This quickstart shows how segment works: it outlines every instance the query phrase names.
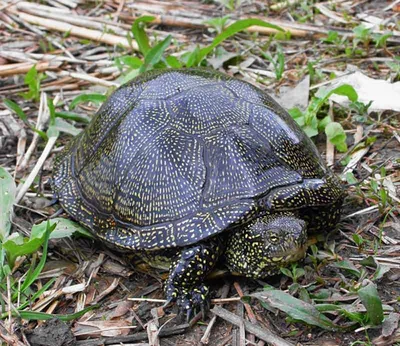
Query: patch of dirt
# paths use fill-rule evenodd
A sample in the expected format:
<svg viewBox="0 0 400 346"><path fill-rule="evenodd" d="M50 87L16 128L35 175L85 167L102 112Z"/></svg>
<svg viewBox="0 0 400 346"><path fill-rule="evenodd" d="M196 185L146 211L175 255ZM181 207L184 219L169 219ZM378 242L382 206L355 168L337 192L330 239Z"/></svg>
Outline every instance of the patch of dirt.
<svg viewBox="0 0 400 346"><path fill-rule="evenodd" d="M53 318L53 319L43 322L43 324L32 330L26 330L26 336L31 346L72 346L76 345L76 339L71 330L70 326L57 318Z"/></svg>

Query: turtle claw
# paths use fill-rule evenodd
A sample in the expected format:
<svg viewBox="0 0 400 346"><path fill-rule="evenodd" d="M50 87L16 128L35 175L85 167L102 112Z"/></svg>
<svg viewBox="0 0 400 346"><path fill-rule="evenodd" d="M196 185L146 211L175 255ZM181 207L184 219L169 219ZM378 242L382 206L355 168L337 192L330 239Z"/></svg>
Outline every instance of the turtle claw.
<svg viewBox="0 0 400 346"><path fill-rule="evenodd" d="M178 315L182 318L186 317L187 324L193 316L199 311L200 311L204 320L210 307L209 291L208 287L201 283L198 287L192 288L177 288L167 287L167 300L163 307L164 308L172 302L176 302L178 307L179 311Z"/></svg>

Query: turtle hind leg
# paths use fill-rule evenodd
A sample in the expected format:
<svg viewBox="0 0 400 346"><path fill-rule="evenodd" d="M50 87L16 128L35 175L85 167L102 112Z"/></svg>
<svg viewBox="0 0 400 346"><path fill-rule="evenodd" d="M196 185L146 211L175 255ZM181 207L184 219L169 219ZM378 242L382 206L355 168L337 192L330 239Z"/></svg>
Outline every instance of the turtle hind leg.
<svg viewBox="0 0 400 346"><path fill-rule="evenodd" d="M167 305L171 302L176 302L179 308L180 312L185 314L188 321L194 311L200 308L204 316L209 304L209 289L204 283L205 278L209 272L213 269L223 251L222 244L218 237L204 242L199 243L192 246L183 248L177 255L171 264L169 276L165 284L165 290L167 298Z"/></svg>

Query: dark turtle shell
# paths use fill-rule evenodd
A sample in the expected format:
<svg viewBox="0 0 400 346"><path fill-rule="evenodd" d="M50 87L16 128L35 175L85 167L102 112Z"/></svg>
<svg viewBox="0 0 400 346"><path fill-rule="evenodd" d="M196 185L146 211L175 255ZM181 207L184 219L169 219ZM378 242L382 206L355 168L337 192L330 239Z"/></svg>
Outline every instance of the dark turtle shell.
<svg viewBox="0 0 400 346"><path fill-rule="evenodd" d="M250 220L262 212L268 212L268 203L261 203L274 189L299 184L305 179L328 179L332 174L326 167L312 142L285 111L268 95L250 84L213 71L201 69L151 71L118 88L102 106L84 132L77 136L57 159L54 168L54 190L63 208L74 218L86 226L97 236L121 247L136 249L155 249L188 245ZM292 209L305 209L309 207L331 205L340 198L340 188L336 187L311 204L294 205ZM331 192L332 197L324 199Z"/></svg>

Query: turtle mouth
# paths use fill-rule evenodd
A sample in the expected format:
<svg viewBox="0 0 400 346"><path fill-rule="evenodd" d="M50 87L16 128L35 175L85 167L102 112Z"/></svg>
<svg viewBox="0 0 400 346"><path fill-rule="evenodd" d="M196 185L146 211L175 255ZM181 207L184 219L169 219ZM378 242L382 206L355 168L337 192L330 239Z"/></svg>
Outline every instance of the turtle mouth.
<svg viewBox="0 0 400 346"><path fill-rule="evenodd" d="M272 275L278 274L281 267L285 267L292 263L296 262L303 259L305 257L307 249L307 244L305 243L293 245L287 248L269 252L268 256L264 257L264 260L259 262L257 267L254 271L252 276L255 278L263 278Z"/></svg>
<svg viewBox="0 0 400 346"><path fill-rule="evenodd" d="M274 254L272 258L272 262L276 263L278 267L282 266L282 265L294 262L303 259L305 256L307 248L306 244L302 245L282 252Z"/></svg>

